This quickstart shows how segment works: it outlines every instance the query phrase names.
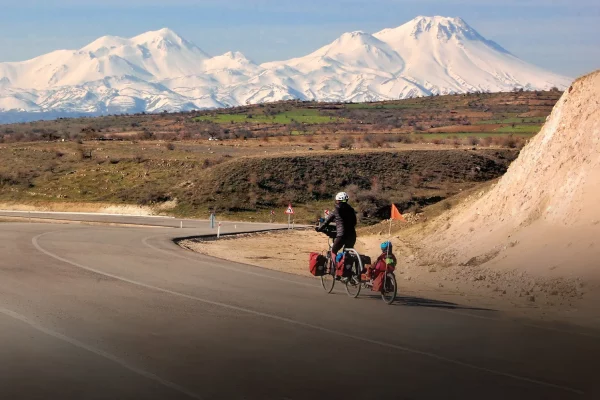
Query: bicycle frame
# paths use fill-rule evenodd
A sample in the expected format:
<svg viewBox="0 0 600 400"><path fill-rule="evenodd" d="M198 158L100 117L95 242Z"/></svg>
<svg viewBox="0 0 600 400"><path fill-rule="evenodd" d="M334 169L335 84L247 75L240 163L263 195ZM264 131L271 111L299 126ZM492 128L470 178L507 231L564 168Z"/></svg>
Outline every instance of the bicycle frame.
<svg viewBox="0 0 600 400"><path fill-rule="evenodd" d="M342 252L347 252L352 254L358 262L359 268L358 275L360 279L360 277L364 268L363 263L362 265L362 260L358 251L353 248L343 248ZM328 235L328 240L329 250L328 255L332 256L331 252L333 244L334 239L329 236ZM334 263L331 264L335 267ZM335 275L335 272L331 273Z"/></svg>

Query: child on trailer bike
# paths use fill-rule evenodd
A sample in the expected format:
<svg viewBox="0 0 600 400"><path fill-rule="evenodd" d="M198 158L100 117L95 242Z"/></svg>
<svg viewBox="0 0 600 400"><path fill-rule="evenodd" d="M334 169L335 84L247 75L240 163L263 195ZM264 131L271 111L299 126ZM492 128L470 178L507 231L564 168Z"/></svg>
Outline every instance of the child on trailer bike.
<svg viewBox="0 0 600 400"><path fill-rule="evenodd" d="M375 280L382 272L393 272L395 269L397 263L397 259L393 253L393 247L391 242L387 241L382 243L381 243L380 247L382 252L381 254L372 265L368 266L366 274L367 278L371 280Z"/></svg>

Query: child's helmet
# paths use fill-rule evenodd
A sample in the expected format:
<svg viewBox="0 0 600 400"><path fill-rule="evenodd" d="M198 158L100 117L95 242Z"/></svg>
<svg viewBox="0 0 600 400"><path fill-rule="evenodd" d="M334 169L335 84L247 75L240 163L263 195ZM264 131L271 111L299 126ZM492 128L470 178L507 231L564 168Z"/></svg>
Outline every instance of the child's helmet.
<svg viewBox="0 0 600 400"><path fill-rule="evenodd" d="M388 251L388 247L389 247L389 251L391 254L392 250L392 244L390 241L386 241L382 243L381 242L380 248L381 246L381 251L384 252Z"/></svg>

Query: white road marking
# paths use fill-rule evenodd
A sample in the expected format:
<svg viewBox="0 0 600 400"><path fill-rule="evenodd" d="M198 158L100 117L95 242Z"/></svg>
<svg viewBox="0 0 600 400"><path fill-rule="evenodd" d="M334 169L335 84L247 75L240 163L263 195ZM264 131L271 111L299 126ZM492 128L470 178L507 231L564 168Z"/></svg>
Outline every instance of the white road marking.
<svg viewBox="0 0 600 400"><path fill-rule="evenodd" d="M303 286L310 287L316 287L316 284L311 284L273 276L268 275L233 267L225 266L219 266L218 268L225 270L237 272L269 279L276 280ZM185 256L185 255L173 252L167 250L161 249L148 243L148 240L154 238L158 237L162 237L162 235L156 235L158 236L153 236L142 239L142 243L146 246L154 250L162 253L171 257L176 257L190 261L199 262L200 260ZM217 259L219 258L211 257Z"/></svg>
<svg viewBox="0 0 600 400"><path fill-rule="evenodd" d="M61 231L55 231L38 235L32 239L32 243L36 249L52 258L66 263L81 269L128 283L140 287L203 303L250 314L315 330L330 334L401 351L408 353L419 355L439 361L494 375L508 378L541 386L557 389L579 395L584 395L585 393L578 389L526 377L514 374L483 367L446 357L433 353L363 337L288 318L275 315L211 300L155 286L98 270L72 261L61 257L41 247L38 242L39 238Z"/></svg>
<svg viewBox="0 0 600 400"><path fill-rule="evenodd" d="M132 372L149 379L169 388L186 395L191 398L200 400L203 398L172 382L151 373L130 365L123 360L111 354L99 349L93 347L74 339L44 327L13 311L0 307L0 313L28 325L33 328L47 335L99 356L115 363Z"/></svg>

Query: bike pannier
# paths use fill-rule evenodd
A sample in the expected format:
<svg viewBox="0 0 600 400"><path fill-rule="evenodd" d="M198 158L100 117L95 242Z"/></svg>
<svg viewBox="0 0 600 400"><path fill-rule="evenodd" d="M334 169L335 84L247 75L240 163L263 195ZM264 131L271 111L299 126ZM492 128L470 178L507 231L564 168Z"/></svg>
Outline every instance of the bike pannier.
<svg viewBox="0 0 600 400"><path fill-rule="evenodd" d="M366 255L360 255L360 258L362 263L363 271L362 271L363 273L366 272L367 268L367 266L371 265L372 261L370 257Z"/></svg>
<svg viewBox="0 0 600 400"><path fill-rule="evenodd" d="M343 253L339 253L336 257L336 275L339 277L343 277L344 273L344 269L346 261L346 254ZM342 255L341 258L340 256L339 258L340 254Z"/></svg>
<svg viewBox="0 0 600 400"><path fill-rule="evenodd" d="M337 277L344 277L348 278L352 276L352 267L355 261L355 257L349 253L342 253L344 254L341 260L337 263L336 272Z"/></svg>
<svg viewBox="0 0 600 400"><path fill-rule="evenodd" d="M325 269L327 258L320 253L314 252L310 253L309 260L309 269L312 275L317 276L321 276L325 274Z"/></svg>

